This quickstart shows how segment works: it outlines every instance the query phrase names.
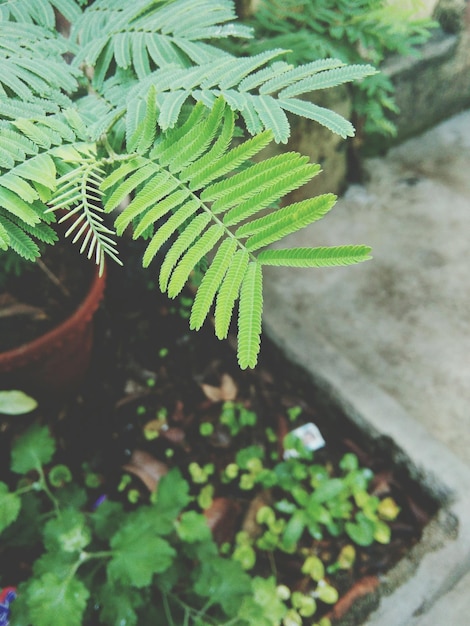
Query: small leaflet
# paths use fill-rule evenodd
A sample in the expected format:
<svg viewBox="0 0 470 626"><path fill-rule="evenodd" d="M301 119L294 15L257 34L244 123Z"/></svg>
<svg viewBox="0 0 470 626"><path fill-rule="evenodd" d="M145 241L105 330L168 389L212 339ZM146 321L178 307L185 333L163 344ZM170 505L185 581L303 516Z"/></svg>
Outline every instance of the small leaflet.
<svg viewBox="0 0 470 626"><path fill-rule="evenodd" d="M303 425L291 431L290 434L301 440L307 450L314 451L324 447L326 443L319 429L315 424L310 422ZM288 449L284 451L283 457L284 459L295 458L299 456L299 453L294 449Z"/></svg>

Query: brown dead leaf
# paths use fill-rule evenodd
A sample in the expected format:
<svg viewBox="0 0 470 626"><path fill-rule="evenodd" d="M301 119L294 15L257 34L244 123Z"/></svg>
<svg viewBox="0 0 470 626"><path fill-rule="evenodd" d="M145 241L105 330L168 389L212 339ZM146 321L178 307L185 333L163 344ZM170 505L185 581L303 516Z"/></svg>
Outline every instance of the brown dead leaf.
<svg viewBox="0 0 470 626"><path fill-rule="evenodd" d="M221 383L219 387L217 387L203 383L200 385L207 398L213 402L232 401L236 399L238 391L237 385L231 376L227 374L223 374L221 378Z"/></svg>
<svg viewBox="0 0 470 626"><path fill-rule="evenodd" d="M239 505L232 499L222 497L214 498L210 507L203 512L215 541L219 544L232 540L237 523L239 511Z"/></svg>
<svg viewBox="0 0 470 626"><path fill-rule="evenodd" d="M256 538L262 534L262 529L256 520L257 512L264 506L270 506L273 500L271 492L269 490L265 490L260 493L251 501L242 523L242 530L248 533L251 538Z"/></svg>
<svg viewBox="0 0 470 626"><path fill-rule="evenodd" d="M5 292L5 293L0 294L0 318L4 318L20 316L29 317L34 320L44 320L48 317L45 311L41 308L21 302L9 293Z"/></svg>
<svg viewBox="0 0 470 626"><path fill-rule="evenodd" d="M338 601L326 617L335 622L341 620L345 614L349 612L354 604L362 598L375 592L379 585L379 579L375 576L366 576L355 583Z"/></svg>
<svg viewBox="0 0 470 626"><path fill-rule="evenodd" d="M130 462L123 466L123 469L133 474L139 478L151 492L155 491L161 478L168 473L169 468L166 464L158 460L150 454L141 450L135 450L130 458Z"/></svg>

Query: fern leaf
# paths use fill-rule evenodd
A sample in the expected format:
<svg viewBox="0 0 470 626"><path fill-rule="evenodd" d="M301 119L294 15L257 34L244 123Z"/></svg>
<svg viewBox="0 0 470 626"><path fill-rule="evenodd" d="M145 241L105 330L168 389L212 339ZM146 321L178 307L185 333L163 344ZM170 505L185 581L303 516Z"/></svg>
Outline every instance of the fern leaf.
<svg viewBox="0 0 470 626"><path fill-rule="evenodd" d="M13 157L14 161L24 161L27 155L30 156L38 153L38 148L36 144L26 137L9 128L6 128L1 130L1 141L0 150L5 150Z"/></svg>
<svg viewBox="0 0 470 626"><path fill-rule="evenodd" d="M21 131L32 141L41 147L47 149L51 148L53 141L52 135L48 133L29 120L24 119L14 120L13 124ZM54 143L60 143L60 138L59 141L54 141ZM55 135L56 139L57 135Z"/></svg>
<svg viewBox="0 0 470 626"><path fill-rule="evenodd" d="M55 230L45 223L39 223L32 227L12 216L11 217L11 221L15 223L23 231L27 234L36 239L50 245L55 243L58 239L58 236Z"/></svg>
<svg viewBox="0 0 470 626"><path fill-rule="evenodd" d="M105 178L100 187L102 191L105 191L113 186L129 174L141 168L149 162L141 157L137 156L132 158L124 163L116 169L108 176Z"/></svg>
<svg viewBox="0 0 470 626"><path fill-rule="evenodd" d="M247 98L245 108L240 112L245 122L247 130L250 134L255 135L263 131L263 125L261 121L260 117L254 106L252 100Z"/></svg>
<svg viewBox="0 0 470 626"><path fill-rule="evenodd" d="M309 248L296 248L277 250L266 250L259 253L257 259L260 264L265 265L296 267L318 267L343 266L361 262L370 259L371 248L363 245L347 245L345 246Z"/></svg>
<svg viewBox="0 0 470 626"><path fill-rule="evenodd" d="M229 267L233 256L237 248L237 242L233 239L226 239L220 246L209 268L206 272L198 289L196 295L191 311L190 324L190 328L197 330L201 328L208 314L214 298Z"/></svg>
<svg viewBox="0 0 470 626"><path fill-rule="evenodd" d="M158 120L159 125L162 130L166 130L170 128L173 128L177 121L183 105L188 98L190 94L188 91L182 90L162 94L164 95L160 109Z"/></svg>
<svg viewBox="0 0 470 626"><path fill-rule="evenodd" d="M182 56L178 51L166 37L156 33L147 33L146 38L146 44L148 53L154 62L159 67L164 67L170 64L174 64L177 66L182 66L183 62Z"/></svg>
<svg viewBox="0 0 470 626"><path fill-rule="evenodd" d="M153 163L147 161L145 165L136 171L116 188L105 204L105 208L106 212L110 212L116 208L125 198L141 184L150 178L154 174L158 172L158 167ZM104 189L102 185L100 189Z"/></svg>
<svg viewBox="0 0 470 626"><path fill-rule="evenodd" d="M259 117L265 128L271 129L273 131L274 139L277 143L286 143L290 135L290 126L286 115L275 99L267 95L265 96L252 96L252 101L255 100L256 104L255 109Z"/></svg>
<svg viewBox="0 0 470 626"><path fill-rule="evenodd" d="M238 321L238 346L237 353L239 365L243 369L255 367L260 347L260 342L262 318L262 268L257 262L250 262L242 283L240 294L239 312Z"/></svg>
<svg viewBox="0 0 470 626"><path fill-rule="evenodd" d="M212 250L218 241L223 237L225 230L220 224L213 224L185 254L178 263L171 276L168 287L167 292L170 298L174 298L180 293L189 277L190 273L205 254Z"/></svg>
<svg viewBox="0 0 470 626"><path fill-rule="evenodd" d="M224 339L227 337L235 303L239 296L240 288L248 266L249 260L249 256L245 249L236 251L233 257L230 266L217 296L215 312L215 330L216 336L220 339Z"/></svg>
<svg viewBox="0 0 470 626"><path fill-rule="evenodd" d="M4 251L8 250L10 243L10 238L0 216L0 249Z"/></svg>
<svg viewBox="0 0 470 626"><path fill-rule="evenodd" d="M287 152L252 165L241 172L212 185L205 190L203 200L213 202L212 207L213 213L218 213L242 202L246 199L259 194L263 190L270 187L297 167L302 166L308 161L308 157L300 157L297 153Z"/></svg>
<svg viewBox="0 0 470 626"><path fill-rule="evenodd" d="M199 205L199 200L192 200L185 204L164 223L157 231L151 240L145 252L143 259L144 268L148 266L160 248L171 236L195 211ZM177 197L169 196L156 207L158 212L158 217L161 217L170 211L175 205L180 203L188 194L184 189L177 192Z"/></svg>
<svg viewBox="0 0 470 626"><path fill-rule="evenodd" d="M22 257L29 261L34 261L40 254L38 246L28 234L24 232L24 230L10 220L4 218L0 218L4 233L3 240L7 240L9 247Z"/></svg>
<svg viewBox="0 0 470 626"><path fill-rule="evenodd" d="M23 200L15 193L6 188L1 186L2 179L0 177L0 207L4 208L13 215L16 216L26 223L32 226L39 223L40 219L28 203Z"/></svg>
<svg viewBox="0 0 470 626"><path fill-rule="evenodd" d="M237 85L247 76L251 74L255 70L264 65L271 60L285 54L285 51L281 49L274 49L251 57L239 59L237 65L224 74L218 82L218 84L221 90L225 90Z"/></svg>
<svg viewBox="0 0 470 626"><path fill-rule="evenodd" d="M178 237L166 254L160 270L159 279L159 285L162 292L167 291L168 282L170 275L181 256L204 230L211 220L211 216L208 212L196 216Z"/></svg>
<svg viewBox="0 0 470 626"><path fill-rule="evenodd" d="M2 175L0 179L0 184L4 187L12 191L28 204L39 198L39 196L36 190L24 180L18 176L14 176L10 171L9 173Z"/></svg>
<svg viewBox="0 0 470 626"><path fill-rule="evenodd" d="M236 206L225 214L223 221L226 226L233 226L246 219L275 202L288 193L298 188L313 178L318 172L320 168L317 164L303 163L301 157L298 164L290 170L280 173L272 185L264 189L257 195L247 199Z"/></svg>
<svg viewBox="0 0 470 626"><path fill-rule="evenodd" d="M145 185L135 196L129 204L117 218L115 224L118 234L123 232L132 221L147 209L157 203L166 195L174 190L177 186L178 182L171 178L167 172L161 172L149 180Z"/></svg>
<svg viewBox="0 0 470 626"><path fill-rule="evenodd" d="M188 189L180 189L169 195L146 213L139 224L136 228L134 234L134 238L136 238L144 233L149 227L153 227L155 223L170 211L172 211L186 200L189 195ZM192 207L192 213L201 205L198 199L193 199L188 202L187 205Z"/></svg>
<svg viewBox="0 0 470 626"><path fill-rule="evenodd" d="M303 79L307 79L313 75L315 75L319 72L343 67L346 64L339 59L329 58L314 61L291 69L266 81L260 88L260 94L267 94L273 93L298 82Z"/></svg>
<svg viewBox="0 0 470 626"><path fill-rule="evenodd" d="M151 73L150 63L145 40L145 33L135 32L132 35L132 55L133 65L138 79L143 79Z"/></svg>
<svg viewBox="0 0 470 626"><path fill-rule="evenodd" d="M249 139L240 145L232 149L210 166L206 167L204 172L195 177L191 180L190 187L193 190L199 189L211 182L232 171L246 161L262 150L272 139L272 135L271 131L266 131L254 137ZM203 191L201 199L204 193Z"/></svg>
<svg viewBox="0 0 470 626"><path fill-rule="evenodd" d="M305 78L288 87L280 91L279 97L284 99L319 89L323 89L358 80L377 73L376 69L370 65L348 65L317 73L310 77Z"/></svg>
<svg viewBox="0 0 470 626"><path fill-rule="evenodd" d="M206 107L202 103L198 102L192 109L186 121L181 125L166 132L165 134L150 153L150 158L152 159L162 154L192 130L203 118L207 111Z"/></svg>
<svg viewBox="0 0 470 626"><path fill-rule="evenodd" d="M193 199L186 203L175 212L158 230L152 239L146 251L146 258L153 258L162 245L166 242L177 229L182 224L193 214L200 205L198 199ZM136 230L133 237L136 238L140 235L152 224L182 203L187 198L189 194L187 190L179 190L168 196L162 201L149 213Z"/></svg>
<svg viewBox="0 0 470 626"><path fill-rule="evenodd" d="M249 91L262 85L274 77L278 77L294 67L284 61L277 61L271 65L251 74L246 77L239 83L238 88L241 91ZM265 93L265 92L260 89L260 93ZM290 85L290 80L286 83Z"/></svg>
<svg viewBox="0 0 470 626"><path fill-rule="evenodd" d="M181 180L185 182L198 177L209 167L224 154L229 146L234 134L234 115L231 109L225 109L223 126L217 139L209 151L194 162L186 167L182 175Z"/></svg>
<svg viewBox="0 0 470 626"><path fill-rule="evenodd" d="M37 182L51 189L54 189L56 184L56 168L53 159L47 154L40 154L25 161L14 168L15 169L10 172L25 179Z"/></svg>
<svg viewBox="0 0 470 626"><path fill-rule="evenodd" d="M354 126L350 122L340 115L333 111L328 109L300 99L291 98L279 100L279 104L283 109L300 116L316 121L330 130L344 138L354 136L355 132Z"/></svg>
<svg viewBox="0 0 470 626"><path fill-rule="evenodd" d="M15 160L10 151L8 151L2 147L0 147L0 167L7 169L11 169L14 165L15 164Z"/></svg>
<svg viewBox="0 0 470 626"><path fill-rule="evenodd" d="M334 205L337 197L333 194L325 194L320 196L291 205L289 214L274 222L268 227L262 231L250 237L245 243L246 247L249 251L255 251L262 247L279 240L284 237L302 228L324 216Z"/></svg>
<svg viewBox="0 0 470 626"><path fill-rule="evenodd" d="M147 95L147 97L144 117L137 127L131 138L127 142L127 146L128 152L132 152L136 150L141 153L146 152L152 144L155 138L157 120L156 97L155 87L151 86Z"/></svg>

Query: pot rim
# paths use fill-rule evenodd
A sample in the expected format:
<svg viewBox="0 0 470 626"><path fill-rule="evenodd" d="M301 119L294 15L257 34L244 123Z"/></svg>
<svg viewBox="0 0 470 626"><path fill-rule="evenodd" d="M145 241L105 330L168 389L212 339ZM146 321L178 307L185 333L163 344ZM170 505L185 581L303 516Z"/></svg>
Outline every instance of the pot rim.
<svg viewBox="0 0 470 626"><path fill-rule="evenodd" d="M73 332L75 328L79 327L89 322L99 305L105 284L106 276L106 264L100 277L99 267L95 266L89 287L85 296L73 313L56 326L37 338L5 352L0 352L0 372L7 371L20 364L26 359L37 359L54 349L55 345L63 343L69 334Z"/></svg>

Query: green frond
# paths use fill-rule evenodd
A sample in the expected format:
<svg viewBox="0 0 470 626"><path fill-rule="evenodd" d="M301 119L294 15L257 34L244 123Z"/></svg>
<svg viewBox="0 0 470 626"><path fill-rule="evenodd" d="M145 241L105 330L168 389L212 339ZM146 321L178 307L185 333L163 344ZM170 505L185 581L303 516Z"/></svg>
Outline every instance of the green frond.
<svg viewBox="0 0 470 626"><path fill-rule="evenodd" d="M238 321L238 346L237 353L239 365L243 369L255 367L260 347L260 342L262 319L262 306L263 302L262 289L262 267L256 262L250 262L244 276L240 292L239 312Z"/></svg>
<svg viewBox="0 0 470 626"><path fill-rule="evenodd" d="M263 131L263 125L261 121L260 117L255 108L255 107L250 99L246 99L245 108L240 112L245 122L246 127L249 133L253 135L257 135L259 133Z"/></svg>
<svg viewBox="0 0 470 626"><path fill-rule="evenodd" d="M271 129L274 136L274 140L278 143L286 143L290 135L290 126L286 115L281 107L273 97L266 95L252 96L251 100L258 115L265 128Z"/></svg>
<svg viewBox="0 0 470 626"><path fill-rule="evenodd" d="M237 242L233 239L226 239L220 246L209 268L206 272L198 289L196 295L191 311L190 324L190 328L197 330L201 328L208 314L213 301L225 275L230 265L234 254L237 248Z"/></svg>
<svg viewBox="0 0 470 626"><path fill-rule="evenodd" d="M154 174L158 173L158 168L156 164L146 161L142 167L138 169L128 178L123 181L113 192L105 204L105 209L108 213L115 209L123 200L141 184L150 178ZM103 186L106 182L102 182L101 189L103 191Z"/></svg>
<svg viewBox="0 0 470 626"><path fill-rule="evenodd" d="M9 247L26 260L33 261L39 256L39 249L37 245L30 236L26 233L24 229L19 226L11 220L7 218L0 206L0 221L1 229L0 236L3 243L2 249L6 249Z"/></svg>
<svg viewBox="0 0 470 626"><path fill-rule="evenodd" d="M190 194L187 189L180 189L169 195L163 200L157 203L157 205L146 213L134 231L134 239L143 234L149 227L153 227L155 223L170 211L172 211L187 199ZM159 229L157 235L163 236L165 241L169 238L174 230L168 235L165 229L168 228L172 229L175 222L178 228L185 220L184 216L187 210L190 216L200 205L199 199L192 199L176 212L172 217L168 219L167 223Z"/></svg>
<svg viewBox="0 0 470 626"><path fill-rule="evenodd" d="M242 164L252 157L257 154L272 141L272 133L268 130L256 136L249 139L231 150L215 162L209 165L200 173L192 178L190 186L193 190L200 189L215 180L233 171ZM203 197L204 191L200 197Z"/></svg>
<svg viewBox="0 0 470 626"><path fill-rule="evenodd" d="M264 82L260 88L260 94L270 94L276 92L301 80L305 79L322 71L329 70L341 67L345 65L341 60L331 58L329 59L321 59L295 67L290 66L291 69L286 68L282 73L278 73Z"/></svg>
<svg viewBox="0 0 470 626"><path fill-rule="evenodd" d="M234 113L230 108L226 108L224 114L224 119L222 129L217 139L207 153L185 168L183 182L193 179L197 179L203 172L223 155L227 150L232 140L234 133Z"/></svg>
<svg viewBox="0 0 470 626"><path fill-rule="evenodd" d="M121 264L113 236L115 232L105 225L103 215L105 211L102 205L103 192L99 189L104 179L104 172L101 162L91 157L77 167L62 176L57 182L57 189L49 201L50 207L49 211L53 212L62 209L67 209L67 213L59 220L59 224L70 220L70 225L64 236L72 238L72 243L80 244L80 252L86 254L90 260L93 256L101 274L103 272L105 255Z"/></svg>
<svg viewBox="0 0 470 626"><path fill-rule="evenodd" d="M309 248L296 248L276 250L266 250L259 253L257 257L258 262L263 265L298 267L318 267L343 266L361 262L371 259L370 253L372 248L362 245L346 245L344 246Z"/></svg>
<svg viewBox="0 0 470 626"><path fill-rule="evenodd" d="M0 178L0 207L1 207L27 224L33 226L39 223L40 219L31 207L29 203L26 202L20 197L9 189L1 186L2 182L2 178Z"/></svg>
<svg viewBox="0 0 470 626"><path fill-rule="evenodd" d="M315 90L333 87L348 82L358 80L377 73L376 69L370 65L347 65L341 67L316 73L312 76L303 79L283 89L279 93L279 97L284 99Z"/></svg>
<svg viewBox="0 0 470 626"><path fill-rule="evenodd" d="M245 243L246 248L252 252L277 241L319 219L325 215L334 205L337 197L333 194L325 194L320 196L291 205L289 213L285 212L279 219L272 220L270 225L261 231L249 237Z"/></svg>
<svg viewBox="0 0 470 626"><path fill-rule="evenodd" d="M127 148L129 153L136 151L142 154L146 152L154 142L156 132L157 120L156 95L155 87L151 86L147 95L145 106L145 115L141 121L136 126L135 130L132 135L127 141Z"/></svg>
<svg viewBox="0 0 470 626"><path fill-rule="evenodd" d="M352 124L342 116L331 110L303 100L292 98L283 100L279 99L279 105L284 109L295 114L315 121L319 123L343 138L354 136L355 130Z"/></svg>
<svg viewBox="0 0 470 626"><path fill-rule="evenodd" d="M110 173L101 184L101 190L105 191L112 187L131 173L139 169L148 163L148 161L142 157L136 156L126 161Z"/></svg>
<svg viewBox="0 0 470 626"><path fill-rule="evenodd" d="M28 155L29 156L34 155L38 153L38 146L32 141L20 133L17 132L11 128L2 128L0 136L0 150L4 151L9 154L13 162L9 167L13 167L14 162L19 161L24 161Z"/></svg>
<svg viewBox="0 0 470 626"><path fill-rule="evenodd" d="M301 213L308 212L312 219L311 223L323 217L332 207L329 202L324 202L325 196L318 196L316 197L307 199L284 207L273 211L263 217L246 222L235 231L235 236L242 238L261 233L274 226L280 222L289 221L292 217ZM334 200L333 194L327 194L328 199ZM318 167L320 172L320 165Z"/></svg>
<svg viewBox="0 0 470 626"><path fill-rule="evenodd" d="M215 224L211 226L185 254L178 263L171 276L168 287L167 292L170 298L174 298L180 293L188 279L190 273L203 256L213 249L216 244L225 234L225 229L220 224Z"/></svg>
<svg viewBox="0 0 470 626"><path fill-rule="evenodd" d="M10 243L10 238L6 229L2 222L1 218L1 214L0 216L0 249L4 251L8 250Z"/></svg>
<svg viewBox="0 0 470 626"><path fill-rule="evenodd" d="M18 22L34 23L52 30L55 25L55 18L54 9L63 14L69 21L73 22L81 14L81 10L78 4L75 0L34 0L34 3L29 0L9 0L0 4L0 21L5 21L14 20Z"/></svg>
<svg viewBox="0 0 470 626"><path fill-rule="evenodd" d="M292 161L292 168L279 174L271 186L268 186L257 195L243 201L225 214L223 221L226 226L233 226L248 218L277 201L288 193L300 187L311 179L320 171L320 167L316 164L304 163L302 157L300 157L297 164Z"/></svg>
<svg viewBox="0 0 470 626"><path fill-rule="evenodd" d="M11 172L13 174L27 180L34 181L51 189L54 189L56 184L56 169L54 161L49 155L44 153L33 157L17 165Z"/></svg>
<svg viewBox="0 0 470 626"><path fill-rule="evenodd" d="M58 239L57 232L45 222L41 222L33 226L30 226L12 215L9 216L10 221L17 225L24 233L35 239L50 245L55 243Z"/></svg>
<svg viewBox="0 0 470 626"><path fill-rule="evenodd" d="M283 61L278 61L270 65L248 75L239 83L238 88L241 91L249 91L259 87L271 79L279 76L294 68L292 65ZM260 88L260 93L264 93L261 90Z"/></svg>
<svg viewBox="0 0 470 626"><path fill-rule="evenodd" d="M216 335L219 339L223 339L227 337L235 303L238 299L241 285L248 267L249 259L249 255L246 250L241 249L236 252L232 258L230 266L223 282L217 295L215 314L215 331Z"/></svg>
<svg viewBox="0 0 470 626"><path fill-rule="evenodd" d="M257 69L273 59L285 54L285 51L281 49L275 49L264 52L254 56L239 59L235 66L230 59L228 71L226 67L221 69L218 74L215 73L211 78L210 82L219 86L222 91L224 91L239 84L245 78ZM205 88L208 86L204 84L201 87Z"/></svg>
<svg viewBox="0 0 470 626"><path fill-rule="evenodd" d="M203 200L212 202L212 210L217 213L239 204L245 200L258 194L276 183L297 167L305 165L308 161L308 157L302 156L294 152L288 152L267 159L252 165L227 179L211 185L204 191Z"/></svg>
<svg viewBox="0 0 470 626"><path fill-rule="evenodd" d="M179 117L182 107L190 95L189 91L181 90L166 93L161 105L158 119L158 123L161 129L164 130L169 129L174 127Z"/></svg>
<svg viewBox="0 0 470 626"><path fill-rule="evenodd" d="M141 188L128 205L120 214L116 220L115 224L118 234L123 232L132 221L147 209L156 203L167 194L173 191L179 183L171 178L167 172L163 171L152 178Z"/></svg>
<svg viewBox="0 0 470 626"><path fill-rule="evenodd" d="M16 176L10 172L8 172L0 177L0 184L16 194L27 203L31 203L35 200L40 198L37 191L26 181L18 176Z"/></svg>
<svg viewBox="0 0 470 626"><path fill-rule="evenodd" d="M167 290L169 278L176 264L182 255L204 230L211 220L211 213L203 213L196 216L187 226L183 232L179 235L166 254L160 270L159 279L159 285L162 292Z"/></svg>

